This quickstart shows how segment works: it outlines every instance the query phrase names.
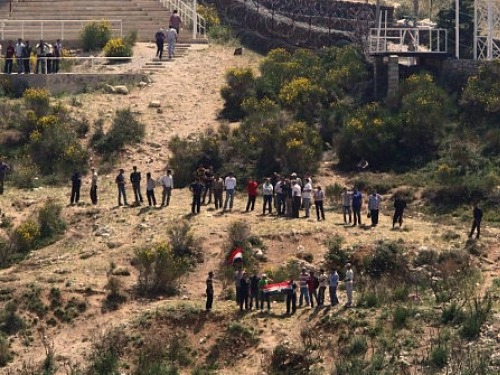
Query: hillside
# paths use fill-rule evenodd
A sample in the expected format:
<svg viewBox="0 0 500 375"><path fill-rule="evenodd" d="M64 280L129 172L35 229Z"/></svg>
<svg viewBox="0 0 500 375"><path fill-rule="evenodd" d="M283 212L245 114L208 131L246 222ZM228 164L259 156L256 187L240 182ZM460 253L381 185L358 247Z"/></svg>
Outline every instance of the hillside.
<svg viewBox="0 0 500 375"><path fill-rule="evenodd" d="M119 374L142 374L138 353L162 354L166 363L177 365L180 374L216 374L330 373L337 364L336 374L423 373L499 373L500 369L500 276L498 267L500 230L487 222L483 224L481 241L467 241L469 222L460 217L446 217L446 221L427 214L418 190L407 212L403 229L391 230L393 189L384 194L379 227L345 226L337 204L327 204L326 221L316 222L315 217L292 220L273 216L261 216L260 198L253 213L245 213L246 195L237 192L234 211L223 214L210 206L203 206L199 215L190 215L191 194L187 189L174 189L169 208L117 207L115 177L119 168L124 168L128 177L134 164L145 175L148 171L159 178L169 161L168 140L174 135L194 137L205 129L218 127L217 116L223 104L219 94L227 67L257 67L261 57L247 51L241 56L233 56L233 48L209 45L192 47L188 57L171 62L168 72L152 76L154 83L123 96L99 93L57 98L76 113L92 121L99 117L110 118L115 110L129 107L146 125L146 136L141 145L124 149L112 169L99 170L99 205L92 206L88 197L89 177L84 177L81 204L68 207L70 187L40 187L28 191L7 187L0 199L2 222L10 221L12 227L35 215L49 196L64 205L62 216L67 224L66 232L56 243L32 252L23 260L0 272L0 294L4 310L9 299L17 300L19 314L27 325L8 338L14 358L0 370L1 374L43 374L39 368L50 355L57 368L44 373L74 374L108 352L120 358ZM438 283L449 278L451 284L441 291L453 293L449 300L436 301L432 289L405 279L412 289L397 295L400 280L395 266L377 281L356 273L355 308L344 309L345 292L341 286L339 293L341 304L337 307L316 309L302 308L292 317L284 317L285 303L273 302L271 313L238 313L236 303L224 300L232 287L224 278L221 266L225 259L229 228L239 219L248 224L252 234L261 240L265 258L257 266L260 272L277 273L292 261L318 269L329 250L326 241L337 234L344 239L342 248L350 251L352 261L360 266L383 244L396 244L405 249L403 256L413 260L433 249L438 254L461 253L466 259L466 267L455 256L443 257L441 273L430 275L430 283ZM136 293L138 270L133 266L134 250L168 240L167 230L185 219L201 247L204 261L182 278L179 296L147 298ZM489 291L492 305L476 338L459 336L465 321L443 322L442 315L456 300L465 315ZM314 182L326 186L337 183L350 186L359 175L341 173L333 169L330 155L326 153ZM106 304L110 272L120 280L126 302L113 309ZM209 271L215 271L215 300L213 313L204 313L205 279ZM472 279L460 279L455 271L476 267L479 271ZM431 261L413 269L411 275L424 275L436 265ZM155 54L151 45L140 44L135 54ZM152 100L161 100L161 111L147 107ZM446 348L445 362L436 353L435 347ZM409 312L401 325L395 311ZM89 373L109 374L104 366ZM383 179L383 175L368 173L366 178ZM153 373L167 374L167 365ZM127 185L128 201L132 201L132 189ZM247 176L237 176L241 185ZM375 294L375 304L366 302ZM484 364L489 372L480 372Z"/></svg>

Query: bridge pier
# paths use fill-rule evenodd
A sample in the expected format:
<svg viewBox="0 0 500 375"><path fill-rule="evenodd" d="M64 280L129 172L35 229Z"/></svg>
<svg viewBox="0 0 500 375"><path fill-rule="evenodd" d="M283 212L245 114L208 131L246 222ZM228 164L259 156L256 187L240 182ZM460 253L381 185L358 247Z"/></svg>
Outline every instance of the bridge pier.
<svg viewBox="0 0 500 375"><path fill-rule="evenodd" d="M398 105L399 97L399 57L396 55L390 55L388 63L388 76L387 87L388 87L387 94L387 103L389 107L393 108Z"/></svg>

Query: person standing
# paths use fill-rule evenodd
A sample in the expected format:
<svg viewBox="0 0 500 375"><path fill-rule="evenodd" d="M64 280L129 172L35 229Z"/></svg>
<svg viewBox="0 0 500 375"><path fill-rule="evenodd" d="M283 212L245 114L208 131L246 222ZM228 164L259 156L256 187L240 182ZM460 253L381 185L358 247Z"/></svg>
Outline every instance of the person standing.
<svg viewBox="0 0 500 375"><path fill-rule="evenodd" d="M202 204L205 204L207 195L208 193L208 200L207 205L211 204L212 200L213 190L214 177L213 168L211 165L208 169L205 169L204 178L204 183L205 187L203 195Z"/></svg>
<svg viewBox="0 0 500 375"><path fill-rule="evenodd" d="M236 185L237 181L232 172L231 171L225 179L224 183L226 194L224 204L223 212L227 211L228 204L229 202L229 211L231 211L233 207L234 198Z"/></svg>
<svg viewBox="0 0 500 375"><path fill-rule="evenodd" d="M214 197L215 209L217 210L222 207L223 203L223 202L224 180L217 174L215 174L213 183Z"/></svg>
<svg viewBox="0 0 500 375"><path fill-rule="evenodd" d="M240 286L239 291L240 295L239 300L240 311L243 311L243 305L245 309L245 310L249 310L249 295L250 281L248 277L247 271L243 272L243 276L240 281Z"/></svg>
<svg viewBox="0 0 500 375"><path fill-rule="evenodd" d="M354 220L353 226L359 225L361 226L362 225L361 220L361 211L363 200L363 198L361 193L356 187L352 195L352 205Z"/></svg>
<svg viewBox="0 0 500 375"><path fill-rule="evenodd" d="M9 165L4 162L4 161L0 159L0 194L1 196L4 192L4 183L6 175L11 169Z"/></svg>
<svg viewBox="0 0 500 375"><path fill-rule="evenodd" d="M178 32L175 28L171 26L167 32L166 35L167 36L168 48L169 59L172 59L174 55L175 51L175 47L177 42L178 36Z"/></svg>
<svg viewBox="0 0 500 375"><path fill-rule="evenodd" d="M301 273L299 279L300 292L299 303L299 307L302 307L303 301L305 298L305 302L308 307L310 303L309 298L309 284L310 278L308 273L307 275L306 269L302 267Z"/></svg>
<svg viewBox="0 0 500 375"><path fill-rule="evenodd" d="M308 218L310 217L310 210L311 200L312 188L311 179L309 178L305 178L304 183L305 181L304 186L302 190L302 201L305 212L305 217Z"/></svg>
<svg viewBox="0 0 500 375"><path fill-rule="evenodd" d="M320 269L320 273L318 277L319 286L318 297L318 306L324 306L325 296L326 289L328 285L328 275L326 274L324 269Z"/></svg>
<svg viewBox="0 0 500 375"><path fill-rule="evenodd" d="M268 279L266 274L264 273L263 273L258 285L259 285L260 308L262 312L264 308L264 302L267 302L267 308L269 312L271 310L269 293L264 290L264 287L269 284L273 280Z"/></svg>
<svg viewBox="0 0 500 375"><path fill-rule="evenodd" d="M9 74L11 74L13 69L13 60L15 53L15 49L13 45L11 40L9 40L8 43L6 50L5 59L4 73Z"/></svg>
<svg viewBox="0 0 500 375"><path fill-rule="evenodd" d="M210 311L212 309L214 296L213 277L214 276L212 271L208 272L208 277L206 281L206 294L207 298L206 303L206 311Z"/></svg>
<svg viewBox="0 0 500 375"><path fill-rule="evenodd" d="M317 291L319 286L319 280L317 276L316 278L314 271L310 271L310 277L308 283L308 288L310 303L311 308L315 307L314 306L314 300L316 300L318 306L319 304L318 295Z"/></svg>
<svg viewBox="0 0 500 375"><path fill-rule="evenodd" d="M347 187L344 187L344 189L341 195L342 205L342 210L344 222L344 224L347 224L347 214L349 219L348 223L351 224L352 222L351 212L352 198L352 194L348 191Z"/></svg>
<svg viewBox="0 0 500 375"><path fill-rule="evenodd" d="M182 25L182 21L180 16L178 12L178 10L174 10L169 20L169 28L171 28L175 29L177 34L179 34L181 25Z"/></svg>
<svg viewBox="0 0 500 375"><path fill-rule="evenodd" d="M53 46L53 53L54 57L51 72L54 73L58 73L59 69L60 58L62 55L62 51L63 47L60 39L57 39L55 44Z"/></svg>
<svg viewBox="0 0 500 375"><path fill-rule="evenodd" d="M49 46L42 40L40 40L38 45L37 43L36 48L36 63L35 74L37 74L41 71L41 74L46 74L47 70L47 59L46 57L49 52Z"/></svg>
<svg viewBox="0 0 500 375"><path fill-rule="evenodd" d="M285 209L285 205L283 197L283 189L284 177L280 176L274 187L275 197L275 207L277 211L278 216L280 216L284 215Z"/></svg>
<svg viewBox="0 0 500 375"><path fill-rule="evenodd" d="M19 38L18 41L15 46L15 53L17 65L18 74L22 74L24 65L23 62L23 54L25 46L22 42L22 38Z"/></svg>
<svg viewBox="0 0 500 375"><path fill-rule="evenodd" d="M234 279L235 283L235 286L236 302L238 306L240 302L241 291L240 293L241 281L241 280L243 276L243 270L240 268L239 267L235 273Z"/></svg>
<svg viewBox="0 0 500 375"><path fill-rule="evenodd" d="M377 226L379 217L379 212L380 204L382 200L382 197L374 190L372 194L369 196L368 201L368 208L372 224L372 228L373 227Z"/></svg>
<svg viewBox="0 0 500 375"><path fill-rule="evenodd" d="M401 194L397 194L394 203L395 212L394 212L392 228L394 228L396 223L399 222L399 227L401 227L403 222L403 215L404 211L407 206L406 200L404 198Z"/></svg>
<svg viewBox="0 0 500 375"><path fill-rule="evenodd" d="M190 186L189 189L192 193L193 197L192 198L192 205L191 210L192 214L199 214L200 212L202 194L203 192L204 186L198 177Z"/></svg>
<svg viewBox="0 0 500 375"><path fill-rule="evenodd" d="M322 189L321 185L318 185L314 193L314 199L317 217L318 222L322 219L323 220L325 220L324 208L323 204L324 198L324 192ZM320 217L321 214L321 219Z"/></svg>
<svg viewBox="0 0 500 375"><path fill-rule="evenodd" d="M297 297L296 295L297 285L292 275L290 278L289 283L289 287L286 292L286 314L288 315L293 314L296 312L297 306Z"/></svg>
<svg viewBox="0 0 500 375"><path fill-rule="evenodd" d="M70 202L71 205L77 204L79 201L81 185L82 181L81 179L81 175L78 171L74 171L73 175L71 177L72 186Z"/></svg>
<svg viewBox="0 0 500 375"><path fill-rule="evenodd" d="M263 215L267 214L266 213L266 207L268 204L269 208L269 213L271 216L272 212L272 207L273 189L274 191L270 178L266 178L266 179L262 186L263 198Z"/></svg>
<svg viewBox="0 0 500 375"><path fill-rule="evenodd" d="M162 196L162 202L161 207L169 206L172 189L174 188L174 185L172 171L168 168L166 175L162 176L160 179L160 183L163 187Z"/></svg>
<svg viewBox="0 0 500 375"><path fill-rule="evenodd" d="M26 40L24 45L23 54L22 59L23 57L24 73L25 74L30 74L30 59L32 51L32 49L28 40Z"/></svg>
<svg viewBox="0 0 500 375"><path fill-rule="evenodd" d="M352 307L353 299L353 279L354 275L351 264L347 262L346 268L345 283L346 287L347 301L346 307Z"/></svg>
<svg viewBox="0 0 500 375"><path fill-rule="evenodd" d="M246 208L246 212L253 211L254 209L257 194L258 184L251 176L248 180L246 188L247 188L247 194L248 196Z"/></svg>
<svg viewBox="0 0 500 375"><path fill-rule="evenodd" d="M292 217L292 188L291 183L289 179L285 179L283 185L282 183L283 198L284 202L283 211L283 216L290 217Z"/></svg>
<svg viewBox="0 0 500 375"><path fill-rule="evenodd" d="M91 170L91 181L90 196L92 203L92 204L96 205L98 201L97 192L97 187L98 175L94 167L92 167Z"/></svg>
<svg viewBox="0 0 500 375"><path fill-rule="evenodd" d="M471 230L468 238L472 238L474 231L477 230L476 239L479 239L480 235L480 227L483 214L483 212L479 206L478 202L474 202L473 209L473 221Z"/></svg>
<svg viewBox="0 0 500 375"><path fill-rule="evenodd" d="M165 33L164 29L161 26L160 29L156 32L155 37L157 49L156 53L156 57L160 58L158 59L161 60L162 60L163 51L164 49Z"/></svg>
<svg viewBox="0 0 500 375"><path fill-rule="evenodd" d="M259 307L259 285L260 277L258 276L257 271L255 271L250 279L250 311L253 307L253 303L255 300L255 308L258 309Z"/></svg>
<svg viewBox="0 0 500 375"><path fill-rule="evenodd" d="M336 270L337 269L332 269L329 276L329 289L330 301L330 305L333 306L337 305L339 302L337 294L337 290L339 281L339 276Z"/></svg>
<svg viewBox="0 0 500 375"><path fill-rule="evenodd" d="M143 198L141 193L140 184L142 177L141 178L141 173L138 171L136 166L133 166L133 170L131 174L130 175L130 181L132 184L134 194L135 198L135 205L139 205L143 203Z"/></svg>
<svg viewBox="0 0 500 375"><path fill-rule="evenodd" d="M151 173L147 171L147 178L146 182L147 188L146 193L148 201L148 205L151 206L156 206L157 203L156 200L154 192L154 188L156 187L156 183L154 179L151 177Z"/></svg>
<svg viewBox="0 0 500 375"><path fill-rule="evenodd" d="M298 182L297 180L293 180L292 183L292 217L295 218L299 218L299 213L302 201L301 194L301 187Z"/></svg>
<svg viewBox="0 0 500 375"><path fill-rule="evenodd" d="M126 200L125 182L124 169L119 169L119 173L115 179L115 182L117 186L118 190L118 206L122 206L121 200L123 196L124 205L128 207L127 198Z"/></svg>

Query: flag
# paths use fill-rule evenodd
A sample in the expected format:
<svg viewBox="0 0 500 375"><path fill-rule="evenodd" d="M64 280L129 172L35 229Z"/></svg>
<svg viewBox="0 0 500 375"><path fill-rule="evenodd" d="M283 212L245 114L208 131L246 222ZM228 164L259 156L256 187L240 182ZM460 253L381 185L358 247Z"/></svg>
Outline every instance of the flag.
<svg viewBox="0 0 500 375"><path fill-rule="evenodd" d="M240 260L242 260L243 256L243 250L239 247L235 248L237 249L232 250L228 258L228 264L234 264L235 261L239 259Z"/></svg>
<svg viewBox="0 0 500 375"><path fill-rule="evenodd" d="M267 293L277 293L284 292L287 290L291 289L290 283L287 281L282 282L269 284L268 284L263 287L263 291Z"/></svg>

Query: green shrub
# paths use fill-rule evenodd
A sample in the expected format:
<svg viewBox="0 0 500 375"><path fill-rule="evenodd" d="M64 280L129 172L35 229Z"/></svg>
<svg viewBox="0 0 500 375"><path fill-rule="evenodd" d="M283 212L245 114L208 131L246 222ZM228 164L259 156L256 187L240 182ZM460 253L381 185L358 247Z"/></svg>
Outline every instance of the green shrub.
<svg viewBox="0 0 500 375"><path fill-rule="evenodd" d="M123 38L111 38L106 44L103 49L104 53L106 57L131 57L133 53L132 47L126 44ZM116 62L127 61L129 60L113 60L110 62Z"/></svg>
<svg viewBox="0 0 500 375"><path fill-rule="evenodd" d="M117 328L103 334L102 336L94 338L91 351L89 358L89 364L86 373L90 375L114 375L119 373L120 358L124 351L128 340L122 329Z"/></svg>
<svg viewBox="0 0 500 375"><path fill-rule="evenodd" d="M359 356L363 355L367 352L368 346L367 342L365 337L357 336L353 336L355 337L352 337L348 345L347 352L348 355L353 356Z"/></svg>
<svg viewBox="0 0 500 375"><path fill-rule="evenodd" d="M444 325L449 323L454 324L460 323L464 318L464 313L457 303L454 302L444 308L441 315L441 321Z"/></svg>
<svg viewBox="0 0 500 375"><path fill-rule="evenodd" d="M403 249L402 245L396 242L388 242L390 243L381 242L377 246L373 255L365 259L366 272L371 276L375 278L380 278L383 274L398 275L405 275L408 267L406 259L403 255Z"/></svg>
<svg viewBox="0 0 500 375"><path fill-rule="evenodd" d="M134 29L128 32L123 39L126 46L128 46L131 48L136 45L136 44L138 37L138 30Z"/></svg>
<svg viewBox="0 0 500 375"><path fill-rule="evenodd" d="M392 324L394 329L400 329L406 327L409 322L409 320L413 314L412 315L412 311L400 305L397 305L393 313L393 315Z"/></svg>
<svg viewBox="0 0 500 375"><path fill-rule="evenodd" d="M367 291L365 292L360 294L357 304L358 307L370 308L374 308L379 306L380 305L378 296L376 292L372 291Z"/></svg>
<svg viewBox="0 0 500 375"><path fill-rule="evenodd" d="M209 39L213 40L217 43L222 44L227 44L234 40L235 38L233 31L229 26L223 25L213 25L208 31L208 35Z"/></svg>
<svg viewBox="0 0 500 375"><path fill-rule="evenodd" d="M145 125L139 122L129 108L122 110L118 110L113 120L113 122L109 132L94 140L93 145L97 151L105 155L113 154L120 151L125 146L134 144L140 142L143 138L145 134Z"/></svg>
<svg viewBox="0 0 500 375"><path fill-rule="evenodd" d="M339 270L343 269L348 262L349 256L346 251L342 249L342 245L344 241L343 237L339 235L334 235L327 238L326 245L328 249L325 255L325 265L327 269L332 270L332 269Z"/></svg>
<svg viewBox="0 0 500 375"><path fill-rule="evenodd" d="M470 303L469 308L465 313L460 332L460 335L464 338L469 340L473 340L478 338L481 330L482 325L485 323L491 312L492 306L492 300L490 296L486 295L482 299L478 298L474 299L472 303Z"/></svg>
<svg viewBox="0 0 500 375"><path fill-rule="evenodd" d="M58 203L52 198L48 198L43 207L40 208L38 215L38 222L40 230L40 235L42 239L47 240L53 240L57 236L61 235L64 231L66 227L65 222L61 219L62 206Z"/></svg>
<svg viewBox="0 0 500 375"><path fill-rule="evenodd" d="M447 365L448 361L449 352L448 349L443 346L439 345L433 348L432 349L430 355L430 363L435 367L440 369L445 367Z"/></svg>
<svg viewBox="0 0 500 375"><path fill-rule="evenodd" d="M185 274L189 270L189 265L184 258L175 256L169 245L161 243L151 247L138 249L135 251L134 266L139 270L138 287L140 293L153 295L155 294L164 293L168 295L172 295L177 293L179 286L179 278Z"/></svg>
<svg viewBox="0 0 500 375"><path fill-rule="evenodd" d="M175 256L185 258L190 264L203 259L200 240L194 237L189 224L187 221L181 221L173 224L167 231L170 241L171 248Z"/></svg>
<svg viewBox="0 0 500 375"><path fill-rule="evenodd" d="M98 50L102 49L111 38L111 24L107 21L94 21L84 26L81 36L81 40L85 51L91 51Z"/></svg>
<svg viewBox="0 0 500 375"><path fill-rule="evenodd" d="M42 300L42 289L34 284L30 284L27 290L23 294L23 302L28 310L34 313L41 318L45 317L48 311L48 307L44 303Z"/></svg>
<svg viewBox="0 0 500 375"><path fill-rule="evenodd" d="M197 4L197 5L197 11L206 21L206 27L208 31L215 27L220 26L220 17L219 19L217 8L213 5Z"/></svg>
<svg viewBox="0 0 500 375"><path fill-rule="evenodd" d="M10 348L10 344L8 339L2 335L0 335L0 367L4 367L5 366L9 363L12 358L12 354Z"/></svg>
<svg viewBox="0 0 500 375"><path fill-rule="evenodd" d="M4 307L0 314L0 330L4 333L8 335L13 335L22 329L26 327L26 323L17 313L18 307L17 303L13 301L9 301ZM0 353L2 348L0 346Z"/></svg>
<svg viewBox="0 0 500 375"><path fill-rule="evenodd" d="M224 101L224 107L221 113L221 116L231 121L236 121L242 119L245 113L242 108L242 104L245 99L253 96L255 88L255 76L251 68L230 68L226 74L226 85L221 90L221 94Z"/></svg>
<svg viewBox="0 0 500 375"><path fill-rule="evenodd" d="M278 344L273 350L271 358L271 370L276 374L309 374L309 368L314 362L305 350L284 344Z"/></svg>
<svg viewBox="0 0 500 375"><path fill-rule="evenodd" d="M327 198L330 205L331 206L333 206L339 204L341 199L341 195L343 191L344 188L345 187L338 183L334 183L334 184L326 186L325 191L326 198Z"/></svg>

